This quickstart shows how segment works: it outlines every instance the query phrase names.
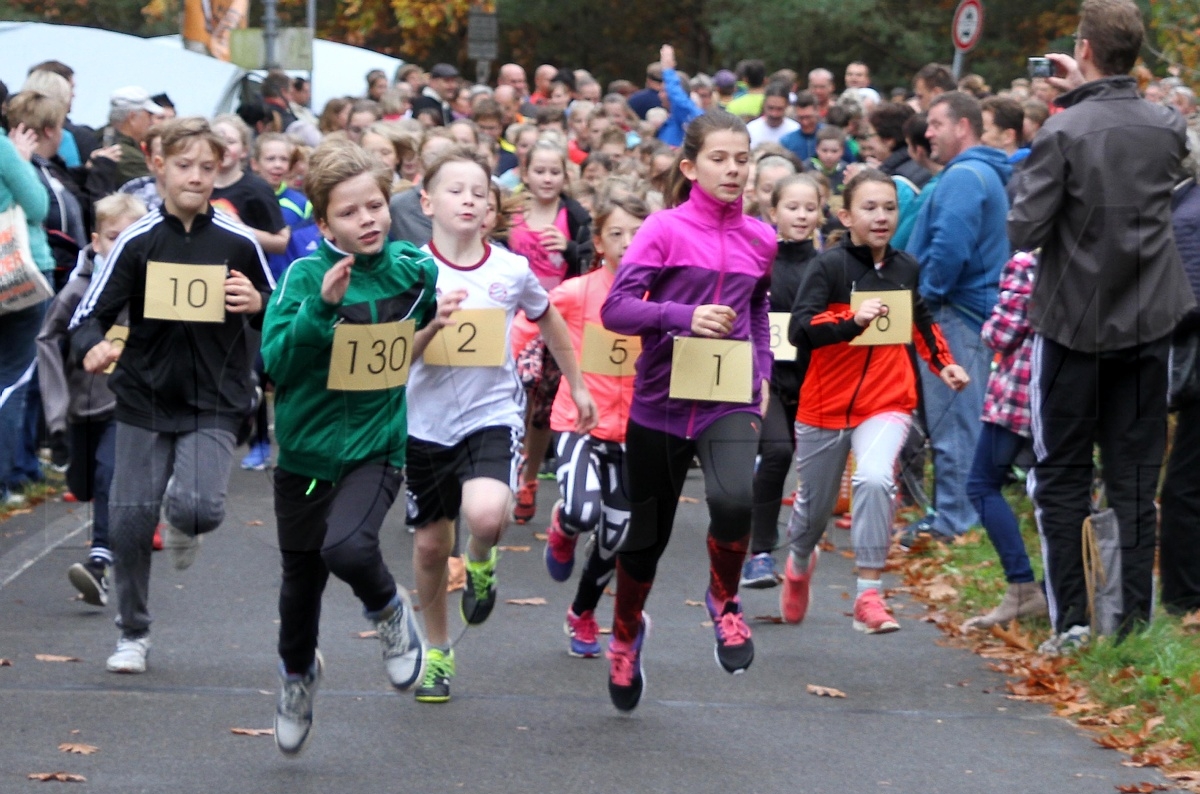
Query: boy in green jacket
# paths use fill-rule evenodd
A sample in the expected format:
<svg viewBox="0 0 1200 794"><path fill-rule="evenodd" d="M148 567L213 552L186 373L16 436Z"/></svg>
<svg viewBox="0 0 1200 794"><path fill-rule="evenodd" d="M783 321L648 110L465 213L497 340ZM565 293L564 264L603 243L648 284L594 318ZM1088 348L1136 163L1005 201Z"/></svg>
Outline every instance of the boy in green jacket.
<svg viewBox="0 0 1200 794"><path fill-rule="evenodd" d="M396 584L379 551L379 528L402 487L407 441L405 387L416 330L438 321L436 292L437 269L432 259L408 242L388 242L390 173L362 149L345 141L323 143L312 156L306 186L323 240L315 253L292 264L269 305L263 327L262 353L267 373L276 385L275 416L279 454L274 483L277 530L282 559L279 647L282 685L275 718L275 743L288 756L301 751L311 732L313 699L324 666L317 645L321 599L330 571L350 585L379 634L388 678L397 689L405 690L422 680L427 646L406 590Z"/></svg>

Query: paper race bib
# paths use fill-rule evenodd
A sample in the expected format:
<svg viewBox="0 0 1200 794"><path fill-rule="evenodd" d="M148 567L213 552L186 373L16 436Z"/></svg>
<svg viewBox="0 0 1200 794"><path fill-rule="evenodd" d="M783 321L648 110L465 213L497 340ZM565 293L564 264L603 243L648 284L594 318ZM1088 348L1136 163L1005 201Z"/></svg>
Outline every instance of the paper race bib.
<svg viewBox="0 0 1200 794"><path fill-rule="evenodd" d="M150 261L146 269L144 313L145 318L185 322L224 322L226 313L225 306L225 291L226 269L224 265L202 265L178 264Z"/></svg>
<svg viewBox="0 0 1200 794"><path fill-rule="evenodd" d="M424 363L432 365L458 367L500 367L505 363L507 335L505 310L499 308L459 310L451 315L452 324L440 329L427 346L423 355Z"/></svg>
<svg viewBox="0 0 1200 794"><path fill-rule="evenodd" d="M752 395L753 365L753 351L750 341L681 337L673 339L672 368L669 394L670 398L721 402L750 403Z"/></svg>
<svg viewBox="0 0 1200 794"><path fill-rule="evenodd" d="M409 320L377 324L358 324L340 323L335 327L327 386L330 391L380 391L398 388L407 384L416 322Z"/></svg>
<svg viewBox="0 0 1200 794"><path fill-rule="evenodd" d="M875 298L880 299L888 309L888 313L875 318L862 334L848 343L853 346L868 346L906 344L912 341L912 294L910 290L855 291L851 296L851 308L856 313L865 301Z"/></svg>
<svg viewBox="0 0 1200 794"><path fill-rule="evenodd" d="M639 336L623 335L614 333L595 323L585 323L582 344L581 367L584 373L617 377L628 377L635 375L635 363L641 352L641 340Z"/></svg>
<svg viewBox="0 0 1200 794"><path fill-rule="evenodd" d="M115 347L120 348L123 353L129 333L129 327L121 325L112 325L104 337ZM107 375L113 372L118 362L113 362L102 372Z"/></svg>
<svg viewBox="0 0 1200 794"><path fill-rule="evenodd" d="M776 361L796 361L797 350L788 340L788 329L791 317L790 312L769 312L770 349Z"/></svg>

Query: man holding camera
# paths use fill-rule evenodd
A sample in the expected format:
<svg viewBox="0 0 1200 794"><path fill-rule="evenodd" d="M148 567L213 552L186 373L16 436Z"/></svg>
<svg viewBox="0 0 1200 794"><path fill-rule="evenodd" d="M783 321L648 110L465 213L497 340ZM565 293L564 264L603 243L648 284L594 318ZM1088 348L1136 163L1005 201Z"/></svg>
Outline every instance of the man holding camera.
<svg viewBox="0 0 1200 794"><path fill-rule="evenodd" d="M1140 100L1131 71L1145 36L1141 12L1133 0L1083 0L1073 57L1052 53L1055 86L1067 91L1055 101L1064 110L1050 117L1034 141L1026 166L1015 175L1008 231L1013 247L1020 250L1042 249L1029 311L1035 333L1031 389L1036 465L1029 478L1045 549L1047 593L1055 634L1042 651L1056 654L1088 641L1089 618L1080 529L1088 514L1095 442L1100 446L1108 503L1117 515L1122 543L1122 634L1149 619L1156 526L1155 492L1166 440L1166 395L1170 334L1194 302L1172 237L1170 201L1186 151L1185 122L1175 112Z"/></svg>

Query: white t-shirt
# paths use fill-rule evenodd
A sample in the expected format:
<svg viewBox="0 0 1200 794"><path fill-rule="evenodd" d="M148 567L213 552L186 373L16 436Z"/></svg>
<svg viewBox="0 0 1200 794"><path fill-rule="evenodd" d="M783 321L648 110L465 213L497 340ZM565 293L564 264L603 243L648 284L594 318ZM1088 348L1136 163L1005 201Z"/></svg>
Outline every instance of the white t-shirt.
<svg viewBox="0 0 1200 794"><path fill-rule="evenodd" d="M526 258L486 243L484 257L476 266L464 268L445 262L430 242L421 249L432 255L438 267L437 294L462 289L468 294L461 304L462 309L504 309L505 315L504 364L498 367L451 367L425 364L423 357L412 361L407 388L409 437L450 447L484 427L501 426L523 430L525 423L525 394L519 379L509 342L513 320L517 311L522 309L530 320L538 320L549 307L548 295L531 271Z"/></svg>
<svg viewBox="0 0 1200 794"><path fill-rule="evenodd" d="M755 147L761 143L768 142L777 143L786 135L795 130L799 129L799 124L795 120L785 117L777 128L768 126L765 117L761 116L747 123L747 129L750 136L751 148Z"/></svg>

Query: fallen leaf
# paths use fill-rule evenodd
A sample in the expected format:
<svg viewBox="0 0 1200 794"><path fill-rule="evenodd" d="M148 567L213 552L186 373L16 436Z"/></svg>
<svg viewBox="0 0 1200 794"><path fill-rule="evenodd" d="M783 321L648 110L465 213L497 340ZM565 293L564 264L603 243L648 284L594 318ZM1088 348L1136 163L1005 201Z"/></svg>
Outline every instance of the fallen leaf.
<svg viewBox="0 0 1200 794"><path fill-rule="evenodd" d="M808 684L805 689L810 694L821 697L842 698L848 697L844 692L835 688L818 685Z"/></svg>
<svg viewBox="0 0 1200 794"><path fill-rule="evenodd" d="M936 582L929 585L926 589L926 597L934 601L949 601L956 600L959 595L958 590L952 586L943 582Z"/></svg>
<svg viewBox="0 0 1200 794"><path fill-rule="evenodd" d="M839 551L839 555L847 559L855 559L856 555L854 551L848 549L844 549Z"/></svg>
<svg viewBox="0 0 1200 794"><path fill-rule="evenodd" d="M463 559L457 556L448 557L447 565L449 570L447 584L447 593L465 589L466 579L465 565Z"/></svg>
<svg viewBox="0 0 1200 794"><path fill-rule="evenodd" d="M531 546L516 546L502 545L497 547L500 551L511 552L528 552L531 550Z"/></svg>
<svg viewBox="0 0 1200 794"><path fill-rule="evenodd" d="M692 504L699 504L699 499L687 496L679 496L679 503Z"/></svg>
<svg viewBox="0 0 1200 794"><path fill-rule="evenodd" d="M1002 640L1006 646L1026 651L1033 651L1033 644L1029 636L1021 632L1019 624L1014 621L1010 628L1004 628L998 624L993 625L990 629L990 633L995 637Z"/></svg>
<svg viewBox="0 0 1200 794"><path fill-rule="evenodd" d="M824 537L821 540L818 544L818 548L823 552L829 552L836 551L837 549L836 545L831 541Z"/></svg>
<svg viewBox="0 0 1200 794"><path fill-rule="evenodd" d="M98 747L92 745L80 743L64 742L59 745L58 749L63 752L68 753L84 755L90 755L99 751Z"/></svg>
<svg viewBox="0 0 1200 794"><path fill-rule="evenodd" d="M606 587L603 592L606 596L612 597L616 597L616 591L610 587Z"/></svg>
<svg viewBox="0 0 1200 794"><path fill-rule="evenodd" d="M704 621L700 623L701 627L709 628L712 628L714 624L713 623L712 621Z"/></svg>
<svg viewBox="0 0 1200 794"><path fill-rule="evenodd" d="M11 660L4 658L0 658L0 667L10 667L14 665Z"/></svg>
<svg viewBox="0 0 1200 794"><path fill-rule="evenodd" d="M87 780L84 776L63 771L58 772L40 773L31 773L27 775L27 779L45 782L51 781L62 782L86 782Z"/></svg>
<svg viewBox="0 0 1200 794"><path fill-rule="evenodd" d="M1181 627L1188 630L1200 629L1200 610L1195 610L1185 615L1181 620Z"/></svg>
<svg viewBox="0 0 1200 794"><path fill-rule="evenodd" d="M260 520L252 520L246 522L246 526L254 527L259 526L263 526L264 522Z"/></svg>
<svg viewBox="0 0 1200 794"><path fill-rule="evenodd" d="M753 621L775 624L783 624L784 622L783 617L776 615L760 615L752 618Z"/></svg>
<svg viewBox="0 0 1200 794"><path fill-rule="evenodd" d="M262 728L258 729L252 728L235 728L230 729L231 733L237 735L257 737L268 736L273 736L274 732L273 728Z"/></svg>
<svg viewBox="0 0 1200 794"><path fill-rule="evenodd" d="M360 639L372 639L378 637L378 632L374 630L367 630L363 631L356 632L352 635Z"/></svg>
<svg viewBox="0 0 1200 794"><path fill-rule="evenodd" d="M1149 782L1142 782L1135 784L1119 784L1115 786L1116 790L1128 794L1150 794L1157 791L1169 791L1168 787L1162 785Z"/></svg>
<svg viewBox="0 0 1200 794"><path fill-rule="evenodd" d="M507 604L522 606L535 606L546 605L547 603L546 599L542 597L530 597L528 598L522 598L508 599L504 602Z"/></svg>
<svg viewBox="0 0 1200 794"><path fill-rule="evenodd" d="M534 532L534 538L539 541L545 541L549 538L546 533Z"/></svg>
<svg viewBox="0 0 1200 794"><path fill-rule="evenodd" d="M81 660L76 657L48 654L36 654L35 659L39 661L48 662L80 662Z"/></svg>
<svg viewBox="0 0 1200 794"><path fill-rule="evenodd" d="M685 606L694 607L700 607L705 605L702 601L691 599L687 599L684 603Z"/></svg>
<svg viewBox="0 0 1200 794"><path fill-rule="evenodd" d="M597 631L599 635L611 635L612 631L611 627L599 627Z"/></svg>
<svg viewBox="0 0 1200 794"><path fill-rule="evenodd" d="M1057 716L1068 717L1081 713L1094 710L1098 708L1098 704L1084 701L1080 702L1060 702L1057 706Z"/></svg>

